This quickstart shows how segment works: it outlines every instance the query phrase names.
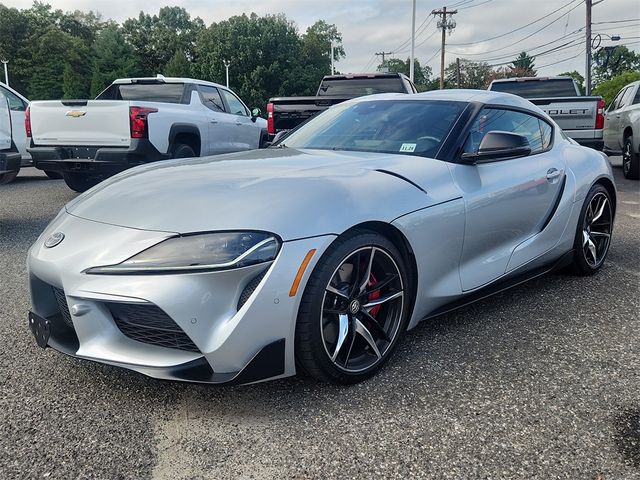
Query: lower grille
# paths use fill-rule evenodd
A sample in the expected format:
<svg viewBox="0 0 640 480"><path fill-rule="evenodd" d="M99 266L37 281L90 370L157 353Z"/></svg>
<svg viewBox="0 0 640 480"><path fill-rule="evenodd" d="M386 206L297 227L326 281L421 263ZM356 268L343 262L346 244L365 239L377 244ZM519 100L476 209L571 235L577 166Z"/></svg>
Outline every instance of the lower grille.
<svg viewBox="0 0 640 480"><path fill-rule="evenodd" d="M73 324L69 309L64 290L54 287L52 287L56 301L58 305L61 315L65 323L69 326L73 328Z"/></svg>
<svg viewBox="0 0 640 480"><path fill-rule="evenodd" d="M123 334L133 340L152 345L200 353L197 347L180 327L163 311L155 305L109 303L107 304L117 326Z"/></svg>

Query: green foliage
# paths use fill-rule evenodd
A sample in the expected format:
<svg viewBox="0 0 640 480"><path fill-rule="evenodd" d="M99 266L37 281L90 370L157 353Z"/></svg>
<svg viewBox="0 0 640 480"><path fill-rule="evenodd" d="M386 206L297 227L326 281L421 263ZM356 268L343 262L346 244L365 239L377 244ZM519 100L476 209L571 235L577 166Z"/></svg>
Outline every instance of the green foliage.
<svg viewBox="0 0 640 480"><path fill-rule="evenodd" d="M491 81L494 72L486 62L476 62L460 59L460 88L471 89L486 89ZM451 62L445 69L445 88L457 88L457 67L456 62Z"/></svg>
<svg viewBox="0 0 640 480"><path fill-rule="evenodd" d="M418 59L414 59L414 83L419 91L425 91L433 89L433 83L430 79L432 74L432 70L430 66L421 66L421 65ZM410 58L408 58L404 61L396 58L387 59L378 66L378 71L383 71L394 73L402 73L408 77L410 73Z"/></svg>
<svg viewBox="0 0 640 480"><path fill-rule="evenodd" d="M640 80L640 71L636 70L637 71L630 71L624 72L608 80L600 82L593 90L593 95L598 95L603 97L607 105L610 105L619 91L625 86L634 81Z"/></svg>
<svg viewBox="0 0 640 480"><path fill-rule="evenodd" d="M575 70L573 71L560 73L559 76L566 76L570 77L574 79L578 85L580 92L583 96L585 93L585 88L584 83L585 79L584 76Z"/></svg>
<svg viewBox="0 0 640 480"><path fill-rule="evenodd" d="M593 58L594 62L593 75L594 84L599 84L604 81L611 79L618 76L627 71L636 71L640 70L640 55L630 50L625 45L617 45L619 46L601 48L595 53Z"/></svg>
<svg viewBox="0 0 640 480"><path fill-rule="evenodd" d="M90 96L95 97L116 79L136 76L137 72L136 63L132 47L125 40L121 28L115 24L110 24L100 31L96 36L93 46L93 60L92 64Z"/></svg>
<svg viewBox="0 0 640 480"><path fill-rule="evenodd" d="M534 57L529 56L524 50L516 58L512 63L511 72L512 76L519 77L529 77L536 76L536 72L535 68Z"/></svg>
<svg viewBox="0 0 640 480"><path fill-rule="evenodd" d="M177 50L174 55L169 61L164 68L162 73L166 76L177 77L189 77L191 74L191 65L185 54L183 50Z"/></svg>

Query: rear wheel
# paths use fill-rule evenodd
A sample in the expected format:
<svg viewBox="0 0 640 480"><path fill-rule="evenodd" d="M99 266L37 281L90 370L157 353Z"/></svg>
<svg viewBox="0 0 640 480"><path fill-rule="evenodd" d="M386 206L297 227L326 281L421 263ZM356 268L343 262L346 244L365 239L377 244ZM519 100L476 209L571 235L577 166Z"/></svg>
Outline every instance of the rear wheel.
<svg viewBox="0 0 640 480"><path fill-rule="evenodd" d="M62 179L63 177L61 173L55 171L51 171L45 170L45 174L51 179Z"/></svg>
<svg viewBox="0 0 640 480"><path fill-rule="evenodd" d="M0 185L8 184L9 183L13 181L17 176L19 172L19 170L11 172L10 172L3 174L0 175Z"/></svg>
<svg viewBox="0 0 640 480"><path fill-rule="evenodd" d="M640 153L634 152L632 136L628 136L625 140L623 150L622 161L623 159L623 174L625 178L636 180L640 178Z"/></svg>
<svg viewBox="0 0 640 480"><path fill-rule="evenodd" d="M96 185L102 181L101 177L87 175L87 174L71 172L66 172L62 174L65 182L69 188L77 192L83 192Z"/></svg>
<svg viewBox="0 0 640 480"><path fill-rule="evenodd" d="M178 144L173 147L172 152L172 158L176 159L183 158L188 158L197 157L192 147L186 144Z"/></svg>
<svg viewBox="0 0 640 480"><path fill-rule="evenodd" d="M320 380L333 383L348 384L356 383L372 376L388 361L406 327L410 301L407 288L407 274L403 259L396 247L384 237L370 231L359 231L336 241L321 258L313 271L303 294L296 327L296 360L301 370Z"/></svg>
<svg viewBox="0 0 640 480"><path fill-rule="evenodd" d="M602 267L610 246L613 222L613 208L608 191L601 184L596 184L590 190L583 205L579 219L574 245L573 271L579 275L593 275Z"/></svg>

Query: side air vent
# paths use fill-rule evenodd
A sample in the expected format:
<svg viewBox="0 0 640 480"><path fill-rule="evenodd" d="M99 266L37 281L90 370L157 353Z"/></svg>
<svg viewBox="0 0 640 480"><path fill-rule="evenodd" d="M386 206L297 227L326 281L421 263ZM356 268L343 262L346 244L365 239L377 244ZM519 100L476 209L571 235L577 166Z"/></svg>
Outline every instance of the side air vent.
<svg viewBox="0 0 640 480"><path fill-rule="evenodd" d="M73 324L69 309L64 290L54 287L52 287L56 301L58 305L62 318L67 325L73 328Z"/></svg>
<svg viewBox="0 0 640 480"><path fill-rule="evenodd" d="M256 276L251 280L249 282L244 289L241 294L238 303L237 308L239 311L255 290L261 281L264 277L268 269L265 269Z"/></svg>

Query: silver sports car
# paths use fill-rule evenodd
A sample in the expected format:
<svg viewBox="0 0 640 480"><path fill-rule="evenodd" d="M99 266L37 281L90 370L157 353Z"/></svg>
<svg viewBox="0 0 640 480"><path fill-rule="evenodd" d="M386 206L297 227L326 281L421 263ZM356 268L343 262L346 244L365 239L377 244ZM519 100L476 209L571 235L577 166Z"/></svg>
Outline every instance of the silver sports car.
<svg viewBox="0 0 640 480"><path fill-rule="evenodd" d="M369 96L336 105L264 150L205 158L161 162L128 170L104 182L67 204L30 249L28 261L32 306L28 321L40 347L48 346L72 356L127 368L158 378L215 383L247 383L304 373L328 382L353 383L371 376L388 361L405 331L432 317L556 268L570 267L579 275L592 275L602 267L610 244L616 206L616 191L609 162L602 154L570 141L543 111L522 98L497 92L458 90L411 95L391 94Z"/></svg>

